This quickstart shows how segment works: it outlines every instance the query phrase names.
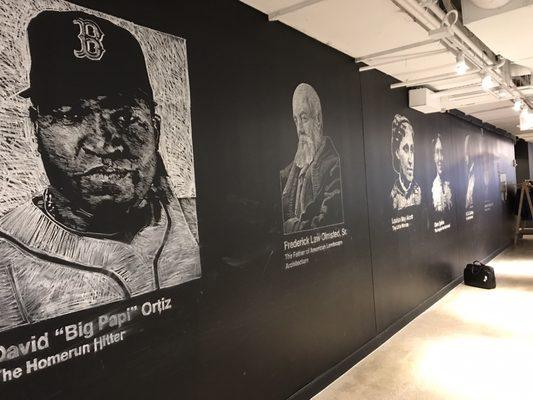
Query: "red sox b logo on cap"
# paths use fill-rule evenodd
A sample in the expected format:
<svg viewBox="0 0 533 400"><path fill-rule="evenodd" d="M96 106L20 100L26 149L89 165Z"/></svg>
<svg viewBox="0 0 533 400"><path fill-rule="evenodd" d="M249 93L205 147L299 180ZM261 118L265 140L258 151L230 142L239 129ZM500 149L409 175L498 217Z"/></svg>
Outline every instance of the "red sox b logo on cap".
<svg viewBox="0 0 533 400"><path fill-rule="evenodd" d="M78 58L87 58L90 60L97 61L101 59L106 51L103 45L103 40L104 34L96 22L86 19L79 18L73 20L73 23L79 25L80 31L78 37L80 41L81 47L79 50L74 50L74 55Z"/></svg>

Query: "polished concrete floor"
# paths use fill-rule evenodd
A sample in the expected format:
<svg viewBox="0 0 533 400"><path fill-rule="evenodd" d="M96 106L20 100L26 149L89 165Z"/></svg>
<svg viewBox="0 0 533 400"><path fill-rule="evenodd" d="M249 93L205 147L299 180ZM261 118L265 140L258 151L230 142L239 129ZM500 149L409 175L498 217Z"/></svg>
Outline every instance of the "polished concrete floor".
<svg viewBox="0 0 533 400"><path fill-rule="evenodd" d="M509 249L488 264L496 269L497 286L496 290L484 290L460 285L341 377L316 396L315 400L378 400L399 399L430 400L434 399L495 400L533 399L533 239L521 241L517 247Z"/></svg>

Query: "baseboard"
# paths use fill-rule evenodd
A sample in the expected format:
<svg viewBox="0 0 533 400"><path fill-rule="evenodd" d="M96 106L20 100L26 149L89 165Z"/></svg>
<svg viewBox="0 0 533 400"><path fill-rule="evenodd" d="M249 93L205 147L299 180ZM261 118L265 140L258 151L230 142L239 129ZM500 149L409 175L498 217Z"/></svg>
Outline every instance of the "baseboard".
<svg viewBox="0 0 533 400"><path fill-rule="evenodd" d="M513 245L513 239L510 239L507 244L497 249L490 254L486 257L484 259L480 260L483 263L487 263L501 253L508 248Z"/></svg>
<svg viewBox="0 0 533 400"><path fill-rule="evenodd" d="M384 343L400 330L443 297L464 280L461 274L433 295L421 303L412 310L362 346L336 365L307 384L286 400L305 400L309 399L318 393L364 358ZM480 261L484 263L488 262L506 249L512 244L512 239L508 244L496 250Z"/></svg>

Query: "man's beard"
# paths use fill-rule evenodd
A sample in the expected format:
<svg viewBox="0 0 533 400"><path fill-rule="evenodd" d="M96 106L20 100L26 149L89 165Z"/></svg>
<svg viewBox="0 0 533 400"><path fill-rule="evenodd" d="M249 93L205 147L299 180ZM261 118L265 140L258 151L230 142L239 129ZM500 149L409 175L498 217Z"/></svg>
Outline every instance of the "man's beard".
<svg viewBox="0 0 533 400"><path fill-rule="evenodd" d="M316 150L315 144L313 140L306 136L301 136L299 141L297 150L294 161L297 167L301 169L308 166L313 160Z"/></svg>

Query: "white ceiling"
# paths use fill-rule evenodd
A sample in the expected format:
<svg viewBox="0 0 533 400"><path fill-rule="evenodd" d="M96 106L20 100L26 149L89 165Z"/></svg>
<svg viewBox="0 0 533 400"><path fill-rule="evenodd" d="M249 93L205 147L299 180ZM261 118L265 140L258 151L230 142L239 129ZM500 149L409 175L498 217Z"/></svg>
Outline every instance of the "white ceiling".
<svg viewBox="0 0 533 400"><path fill-rule="evenodd" d="M413 19L394 4L392 0L240 0L266 14L281 12L279 21L296 29L315 39L357 59L367 55L426 40L429 34ZM521 13L516 10L510 12L505 15L472 22L470 27L496 54L500 53L511 61L533 68L533 14L533 7L530 7L531 15ZM518 127L519 121L517 113L512 110L512 103L510 97L503 100L480 90L478 94L467 98L447 97L441 98L443 103L526 139L533 139L533 132L521 132ZM404 82L455 72L455 55L447 51L439 54L385 65L375 68ZM458 86L459 82L469 82L476 85L480 83L480 76L471 75L425 84L428 88L438 91ZM439 42L393 54L412 54L428 50L446 50ZM532 27L524 38L524 28L529 25ZM533 89L526 89L528 95L533 95ZM525 43L517 41L520 36Z"/></svg>

